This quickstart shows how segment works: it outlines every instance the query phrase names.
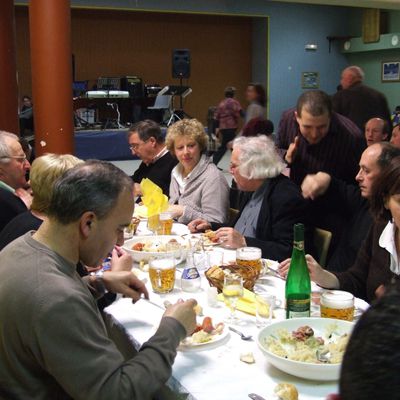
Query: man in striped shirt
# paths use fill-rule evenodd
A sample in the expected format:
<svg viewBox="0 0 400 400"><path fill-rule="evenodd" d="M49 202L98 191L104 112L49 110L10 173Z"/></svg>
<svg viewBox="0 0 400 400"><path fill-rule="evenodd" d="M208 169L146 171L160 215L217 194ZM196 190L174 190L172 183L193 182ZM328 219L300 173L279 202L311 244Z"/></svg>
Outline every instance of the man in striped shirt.
<svg viewBox="0 0 400 400"><path fill-rule="evenodd" d="M355 177L358 171L358 162L362 152L366 146L363 134L355 124L347 118L332 111L332 105L330 97L322 91L317 90L304 92L298 100L296 109L291 109L283 113L278 130L278 147L286 151L285 159L290 169L290 178L300 186L306 175L322 171L349 183L355 183Z"/></svg>

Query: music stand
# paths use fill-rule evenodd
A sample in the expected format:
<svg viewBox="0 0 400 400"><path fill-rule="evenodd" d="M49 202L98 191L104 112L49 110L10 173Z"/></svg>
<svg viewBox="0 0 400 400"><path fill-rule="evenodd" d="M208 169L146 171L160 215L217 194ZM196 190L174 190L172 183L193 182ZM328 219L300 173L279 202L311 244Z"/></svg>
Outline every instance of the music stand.
<svg viewBox="0 0 400 400"><path fill-rule="evenodd" d="M159 94L172 96L171 107L170 113L171 115L167 123L167 127L183 118L187 117L191 117L185 113L182 106L182 100L188 96L192 92L191 88L187 86L175 85L171 85L163 88ZM174 104L174 99L177 95L180 99L181 109L175 109Z"/></svg>

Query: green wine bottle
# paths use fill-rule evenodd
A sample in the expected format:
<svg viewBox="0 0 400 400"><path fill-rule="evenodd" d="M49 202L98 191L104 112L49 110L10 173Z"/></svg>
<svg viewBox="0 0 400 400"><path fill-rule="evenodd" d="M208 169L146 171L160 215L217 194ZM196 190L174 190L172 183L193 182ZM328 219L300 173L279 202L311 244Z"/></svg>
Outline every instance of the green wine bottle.
<svg viewBox="0 0 400 400"><path fill-rule="evenodd" d="M287 277L286 284L286 318L293 318L310 317L311 281L305 257L304 246L304 224L294 224L294 242L290 266Z"/></svg>

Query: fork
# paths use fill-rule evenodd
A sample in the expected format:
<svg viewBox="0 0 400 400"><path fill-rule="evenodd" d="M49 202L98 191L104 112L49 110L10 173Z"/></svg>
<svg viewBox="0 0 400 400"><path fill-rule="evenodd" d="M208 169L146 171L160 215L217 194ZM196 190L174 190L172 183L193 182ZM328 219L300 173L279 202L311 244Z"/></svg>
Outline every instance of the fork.
<svg viewBox="0 0 400 400"><path fill-rule="evenodd" d="M252 340L252 335L246 335L241 332L230 326L229 325L229 330L230 330L237 334L241 337L241 339L245 341L249 341Z"/></svg>

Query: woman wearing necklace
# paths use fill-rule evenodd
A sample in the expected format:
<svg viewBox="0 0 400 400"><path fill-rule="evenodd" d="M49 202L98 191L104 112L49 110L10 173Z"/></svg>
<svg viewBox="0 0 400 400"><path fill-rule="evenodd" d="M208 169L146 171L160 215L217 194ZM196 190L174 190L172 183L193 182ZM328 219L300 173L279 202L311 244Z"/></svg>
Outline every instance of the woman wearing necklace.
<svg viewBox="0 0 400 400"><path fill-rule="evenodd" d="M372 189L371 206L371 212L376 220L362 246L352 267L344 272L332 273L325 270L310 256L306 255L311 278L316 283L322 287L332 289L339 289L351 292L355 296L370 302L384 293L386 287L394 277L400 277L400 239L399 235L400 221L400 157L395 157L384 170L380 179L376 181ZM280 273L285 276L289 265L289 259L281 263Z"/></svg>
<svg viewBox="0 0 400 400"><path fill-rule="evenodd" d="M225 176L206 155L208 138L201 123L195 119L183 119L170 127L167 132L166 145L171 154L177 158L179 163L172 171L170 189L170 211L178 222L186 224L197 218L205 219L211 222L220 223L227 223L229 206L229 188Z"/></svg>

